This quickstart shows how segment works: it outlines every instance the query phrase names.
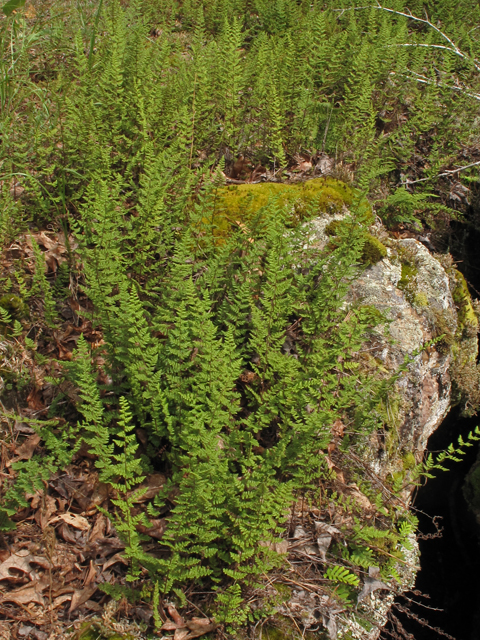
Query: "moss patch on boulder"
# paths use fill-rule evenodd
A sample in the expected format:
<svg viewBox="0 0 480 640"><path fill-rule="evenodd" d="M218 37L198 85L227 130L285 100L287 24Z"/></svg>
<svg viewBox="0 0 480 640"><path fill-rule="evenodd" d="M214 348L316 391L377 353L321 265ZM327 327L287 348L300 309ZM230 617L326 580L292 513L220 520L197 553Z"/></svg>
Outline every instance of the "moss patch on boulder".
<svg viewBox="0 0 480 640"><path fill-rule="evenodd" d="M379 239L374 236L370 234L366 234L364 246L362 254L362 259L365 264L370 265L375 264L387 256L387 250L385 246Z"/></svg>
<svg viewBox="0 0 480 640"><path fill-rule="evenodd" d="M375 264L387 256L387 249L383 243L377 238L369 233L366 233L364 245L361 258L363 263L367 265L371 265ZM348 223L342 220L334 219L328 223L328 224L325 228L326 235L334 237L340 234ZM331 247L336 246L335 241L331 241Z"/></svg>
<svg viewBox="0 0 480 640"><path fill-rule="evenodd" d="M14 319L20 320L28 315L28 307L21 299L21 298L13 294L6 294L0 298L0 305L4 310L8 312L10 316Z"/></svg>
<svg viewBox="0 0 480 640"><path fill-rule="evenodd" d="M457 308L459 327L459 333L469 329L476 334L478 327L478 319L473 307L472 300L468 288L467 283L462 273L454 268L454 275L456 284L452 291L452 295Z"/></svg>
<svg viewBox="0 0 480 640"><path fill-rule="evenodd" d="M355 196L355 191L343 182L330 178L316 178L304 182L289 184L267 182L269 183L230 185L220 188L216 191L215 198L213 224L216 229L215 233L220 236L227 235L231 228L252 219L260 210L275 199L280 208L286 208L290 210L292 224L296 224L324 213L338 213L352 204Z"/></svg>

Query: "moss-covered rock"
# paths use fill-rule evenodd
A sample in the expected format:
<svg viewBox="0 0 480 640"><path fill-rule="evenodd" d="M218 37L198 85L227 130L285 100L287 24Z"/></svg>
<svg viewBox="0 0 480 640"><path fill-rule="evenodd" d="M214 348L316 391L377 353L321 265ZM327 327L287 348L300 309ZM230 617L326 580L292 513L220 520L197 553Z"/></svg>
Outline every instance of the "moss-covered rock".
<svg viewBox="0 0 480 640"><path fill-rule="evenodd" d="M14 319L20 320L24 318L28 315L28 307L24 301L19 297L10 293L5 295L0 298L0 305L4 310L8 312L10 316Z"/></svg>
<svg viewBox="0 0 480 640"><path fill-rule="evenodd" d="M269 182L256 184L229 185L218 189L215 195L215 214L212 222L217 235L222 236L227 235L231 228L241 223L246 223L271 202L275 200L279 207L289 209L292 224L296 224L302 221L319 215L323 213L338 213L351 205L355 196L354 190L343 182L330 178L316 178L303 182L290 184Z"/></svg>
<svg viewBox="0 0 480 640"><path fill-rule="evenodd" d="M457 312L459 324L459 331L463 332L465 330L471 329L476 333L478 329L478 319L473 307L472 299L468 289L467 283L462 273L456 269L453 269L454 281L455 284L452 288L452 293L454 301L457 307Z"/></svg>
<svg viewBox="0 0 480 640"><path fill-rule="evenodd" d="M374 236L370 234L366 234L364 246L362 254L362 259L365 264L370 265L375 264L387 256L387 250L385 246L379 239Z"/></svg>
<svg viewBox="0 0 480 640"><path fill-rule="evenodd" d="M370 233L365 233L365 240L362 255L362 262L367 265L371 265L375 264L387 256L387 248L381 241ZM324 232L327 236L334 237L339 235L346 227L349 224L343 220L337 219L332 219L326 226ZM336 246L334 239L329 245L333 247Z"/></svg>

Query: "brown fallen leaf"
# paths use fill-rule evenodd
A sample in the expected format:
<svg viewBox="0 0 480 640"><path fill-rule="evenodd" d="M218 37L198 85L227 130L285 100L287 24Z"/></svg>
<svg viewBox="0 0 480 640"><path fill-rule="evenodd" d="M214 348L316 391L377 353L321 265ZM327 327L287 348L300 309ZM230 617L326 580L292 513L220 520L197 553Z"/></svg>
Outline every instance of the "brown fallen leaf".
<svg viewBox="0 0 480 640"><path fill-rule="evenodd" d="M41 398L42 394L41 389L34 387L30 392L27 397L27 401L29 409L34 412L39 412L45 409L45 404Z"/></svg>
<svg viewBox="0 0 480 640"><path fill-rule="evenodd" d="M53 600L52 607L53 609L57 608L63 604L68 601L71 601L72 597L72 593L67 593L69 594L64 594L57 597Z"/></svg>
<svg viewBox="0 0 480 640"><path fill-rule="evenodd" d="M50 520L48 524L53 524L61 521L73 527L81 530L86 531L90 529L90 525L88 521L85 517L69 512L59 515Z"/></svg>
<svg viewBox="0 0 480 640"><path fill-rule="evenodd" d="M107 484L98 482L98 474L92 474L73 494L74 498L84 512L94 509L105 501L108 497L109 491L109 487Z"/></svg>
<svg viewBox="0 0 480 640"><path fill-rule="evenodd" d="M346 492L349 496L353 497L355 501L364 512L370 516L376 512L376 508L370 501L365 494L363 494L355 483L350 483L346 488Z"/></svg>
<svg viewBox="0 0 480 640"><path fill-rule="evenodd" d="M19 446L15 448L15 452L19 460L29 460L32 456L41 439L38 434L34 433L34 434L26 438L26 440Z"/></svg>
<svg viewBox="0 0 480 640"><path fill-rule="evenodd" d="M64 541L69 543L71 544L75 544L78 542L77 541L74 534L67 524L66 523L62 523L58 528L58 534L62 537Z"/></svg>
<svg viewBox="0 0 480 640"><path fill-rule="evenodd" d="M339 419L337 419L333 424L331 428L331 432L333 436L339 438L343 438L345 429L345 426L343 422Z"/></svg>
<svg viewBox="0 0 480 640"><path fill-rule="evenodd" d="M48 250L53 248L58 244L48 236L46 234L43 230L37 234L35 234L35 238L36 242Z"/></svg>
<svg viewBox="0 0 480 640"><path fill-rule="evenodd" d="M94 524L90 532L88 543L92 544L99 539L104 538L106 527L106 518L102 513L98 514Z"/></svg>
<svg viewBox="0 0 480 640"><path fill-rule="evenodd" d="M93 560L90 560L90 563L88 571L84 581L84 586L87 586L91 584L95 579L97 575L97 570L94 564Z"/></svg>
<svg viewBox="0 0 480 640"><path fill-rule="evenodd" d="M151 526L139 525L137 527L138 532L147 535L152 538L161 540L166 530L166 521L165 517L160 519L154 519L148 520Z"/></svg>
<svg viewBox="0 0 480 640"><path fill-rule="evenodd" d="M71 603L69 610L69 613L71 613L80 606L89 600L93 594L97 591L97 585L92 585L85 588L81 590L75 590L72 596Z"/></svg>
<svg viewBox="0 0 480 640"><path fill-rule="evenodd" d="M106 483L98 482L95 486L93 491L90 497L90 502L87 510L89 511L93 509L95 512L95 508L100 505L108 498L110 490L110 486Z"/></svg>
<svg viewBox="0 0 480 640"><path fill-rule="evenodd" d="M57 598L64 595L69 595L71 596L75 590L75 588L69 585L65 586L63 586L56 589L54 588L52 592L52 596L53 598Z"/></svg>
<svg viewBox="0 0 480 640"><path fill-rule="evenodd" d="M135 489L131 493L132 495L139 491L145 490L139 497L134 500L135 503L140 503L145 502L151 499L156 496L165 484L167 479L165 475L160 473L156 473L151 475L142 483Z"/></svg>
<svg viewBox="0 0 480 640"><path fill-rule="evenodd" d="M2 595L1 601L4 602L15 602L13 603L24 605L32 603L44 605L44 599L42 593L42 591L46 589L48 585L43 583L35 582L36 583L31 583L13 591L8 592Z"/></svg>
<svg viewBox="0 0 480 640"><path fill-rule="evenodd" d="M50 518L57 510L57 504L55 498L49 495L41 496L39 503L39 507L34 516L36 522L40 527L43 531L46 527Z"/></svg>
<svg viewBox="0 0 480 640"><path fill-rule="evenodd" d="M176 621L168 621L163 624L160 631L175 631L174 640L190 640L204 635L216 629L218 625L215 622L208 618L201 618L193 617L190 621L184 622L182 617L176 611L174 607L169 606L168 611L171 617L176 619Z"/></svg>
<svg viewBox="0 0 480 640"><path fill-rule="evenodd" d="M195 617L187 622L187 626L190 632L188 636L189 640L194 638L199 637L216 629L217 625L216 623L208 618L199 618Z"/></svg>
<svg viewBox="0 0 480 640"><path fill-rule="evenodd" d="M6 560L0 564L0 580L19 578L19 574L27 574L30 579L33 580L35 576L34 575L33 569L30 563L33 557L27 549L20 549L17 553L13 554Z"/></svg>
<svg viewBox="0 0 480 640"><path fill-rule="evenodd" d="M369 569L369 576L365 578L364 584L362 589L357 598L358 603L365 599L370 594L377 590L391 590L391 587L390 587L381 581L380 570L378 567L370 566Z"/></svg>
<svg viewBox="0 0 480 640"><path fill-rule="evenodd" d="M178 627L182 627L186 625L182 617L173 605L169 605L167 608L168 613Z"/></svg>
<svg viewBox="0 0 480 640"><path fill-rule="evenodd" d="M99 557L104 558L124 549L125 545L116 537L104 537L96 540L91 545L90 542L84 552L85 558L97 558Z"/></svg>
<svg viewBox="0 0 480 640"><path fill-rule="evenodd" d="M16 420L14 426L14 431L22 435L31 435L35 433L34 429L28 426L26 423Z"/></svg>
<svg viewBox="0 0 480 640"><path fill-rule="evenodd" d="M119 554L118 553L113 556L106 562L104 564L102 570L104 571L115 564L119 562L123 564L128 566L128 561L123 557Z"/></svg>

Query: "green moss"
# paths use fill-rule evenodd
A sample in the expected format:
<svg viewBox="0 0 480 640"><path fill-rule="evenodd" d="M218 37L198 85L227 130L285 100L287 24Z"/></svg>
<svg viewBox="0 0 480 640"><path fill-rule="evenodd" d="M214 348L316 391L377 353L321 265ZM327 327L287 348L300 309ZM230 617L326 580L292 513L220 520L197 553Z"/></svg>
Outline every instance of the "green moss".
<svg viewBox="0 0 480 640"><path fill-rule="evenodd" d="M19 320L26 317L28 314L28 306L17 296L13 294L5 294L0 300L0 306L8 312L13 319Z"/></svg>
<svg viewBox="0 0 480 640"><path fill-rule="evenodd" d="M355 195L354 190L343 182L330 178L317 178L303 182L292 184L270 183L231 185L218 189L215 196L214 215L214 222L218 235L225 235L233 225L244 222L251 218L271 201L276 198L279 207L286 207L290 210L292 223L297 223L321 213L336 213L341 212L344 206L351 206Z"/></svg>
<svg viewBox="0 0 480 640"><path fill-rule="evenodd" d="M335 220L331 220L325 228L325 231L326 235L331 236L335 236L339 234L342 226L342 222L343 221L334 219Z"/></svg>
<svg viewBox="0 0 480 640"><path fill-rule="evenodd" d="M409 470L413 469L416 465L416 460L414 455L412 452L408 452L406 453L405 453L402 459L403 469L405 470Z"/></svg>
<svg viewBox="0 0 480 640"><path fill-rule="evenodd" d="M416 286L416 278L418 271L414 264L408 263L402 263L401 268L401 277L397 285L398 288L405 292L412 293L413 295L413 291L410 291Z"/></svg>
<svg viewBox="0 0 480 640"><path fill-rule="evenodd" d="M454 273L456 285L452 293L454 301L457 307L459 326L459 331L463 331L466 327L477 329L478 325L478 319L473 308L472 301L465 278L461 272L455 269Z"/></svg>
<svg viewBox="0 0 480 640"><path fill-rule="evenodd" d="M292 590L290 587L281 583L275 583L273 586L275 590L278 594L280 598L280 602L284 602L289 600L291 598Z"/></svg>
<svg viewBox="0 0 480 640"><path fill-rule="evenodd" d="M374 236L368 233L365 235L365 242L362 254L362 260L364 264L371 265L375 264L387 256L387 250L384 244ZM331 236L338 236L347 223L342 220L331 220L325 228L326 235ZM335 241L331 241L331 246L335 247Z"/></svg>
<svg viewBox="0 0 480 640"><path fill-rule="evenodd" d="M265 638L265 640L299 640L304 637L299 631L298 628L291 619L285 617L277 614L274 618L274 624L265 625L262 630L262 634ZM321 630L316 632L314 637L318 640L327 637L326 633ZM312 635L308 634L307 638Z"/></svg>
<svg viewBox="0 0 480 640"><path fill-rule="evenodd" d="M78 636L78 640L134 640L134 638L131 634L127 634L123 635L116 633L110 633L106 631L102 631L98 626L94 624L90 624L87 629Z"/></svg>
<svg viewBox="0 0 480 640"><path fill-rule="evenodd" d="M422 292L416 292L414 296L414 304L418 307L427 307L429 303L426 294Z"/></svg>
<svg viewBox="0 0 480 640"><path fill-rule="evenodd" d="M375 264L387 256L387 250L385 246L375 237L370 234L366 234L365 242L362 254L362 259L365 264L370 265Z"/></svg>

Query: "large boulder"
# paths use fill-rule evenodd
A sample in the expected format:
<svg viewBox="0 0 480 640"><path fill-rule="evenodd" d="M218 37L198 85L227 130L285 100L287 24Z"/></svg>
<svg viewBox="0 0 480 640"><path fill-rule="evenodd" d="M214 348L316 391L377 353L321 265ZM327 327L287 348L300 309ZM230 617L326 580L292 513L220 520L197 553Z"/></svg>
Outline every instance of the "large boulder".
<svg viewBox="0 0 480 640"><path fill-rule="evenodd" d="M375 328L373 336L359 355L361 362L379 375L391 376L408 360L408 365L396 382L384 406L388 436L380 438L371 450L370 463L377 474L384 477L405 465L405 459L421 461L429 437L441 423L453 403L459 401L462 390L462 376L471 378L477 355L477 321L463 276L453 267L450 257L434 255L419 240L412 238L392 238L377 219L370 229L370 234L384 245L386 255L366 268L353 283L348 294L347 303L375 306L387 320ZM333 220L341 221L346 214L324 215L309 222L311 232L310 241L321 247L329 243ZM452 377L458 381L452 387Z"/></svg>

